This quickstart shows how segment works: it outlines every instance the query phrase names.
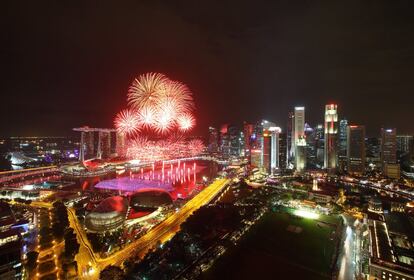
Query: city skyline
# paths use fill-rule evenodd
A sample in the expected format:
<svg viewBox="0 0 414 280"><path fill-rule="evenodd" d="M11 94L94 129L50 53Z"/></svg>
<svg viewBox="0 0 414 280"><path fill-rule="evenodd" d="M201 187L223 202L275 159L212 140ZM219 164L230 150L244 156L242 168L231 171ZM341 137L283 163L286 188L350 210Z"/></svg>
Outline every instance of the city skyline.
<svg viewBox="0 0 414 280"><path fill-rule="evenodd" d="M412 126L404 120L414 118L410 106L414 101L412 90L414 86L409 74L414 66L413 56L409 55L414 43L411 37L414 22L410 14L410 4L400 5L383 1L372 3L351 2L346 5L335 3L324 5L320 2L289 4L272 3L267 5L223 5L217 10L219 3L206 3L196 7L192 3L168 4L159 1L150 3L128 3L115 8L111 5L67 7L62 3L24 5L8 4L1 14L7 34L1 47L4 104L8 104L1 112L2 121L0 128L2 136L23 135L65 135L74 127L85 125L96 127L111 127L113 117L127 104L118 97L125 95L135 75L146 72L162 72L174 79L182 81L191 88L197 101L197 125L193 133L204 135L209 126L267 119L285 128L288 111L295 106L306 106L307 120L312 126L323 122L324 104L337 103L339 108L339 117L366 126L368 136L378 136L381 127L396 127L400 134L414 133ZM227 111L229 106L237 106L238 110ZM367 113L366 103L372 109Z"/></svg>

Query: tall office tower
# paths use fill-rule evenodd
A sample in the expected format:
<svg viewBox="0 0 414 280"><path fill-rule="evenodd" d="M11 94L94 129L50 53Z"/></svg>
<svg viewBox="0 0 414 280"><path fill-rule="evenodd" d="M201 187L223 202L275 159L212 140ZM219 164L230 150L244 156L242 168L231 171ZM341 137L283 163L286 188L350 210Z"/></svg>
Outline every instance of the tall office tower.
<svg viewBox="0 0 414 280"><path fill-rule="evenodd" d="M396 129L387 129L381 128L381 161L383 173L387 177L396 179L400 178L400 166L397 162L397 148L396 133Z"/></svg>
<svg viewBox="0 0 414 280"><path fill-rule="evenodd" d="M319 124L315 127L316 155L316 167L319 168L323 168L324 164L324 128L323 124Z"/></svg>
<svg viewBox="0 0 414 280"><path fill-rule="evenodd" d="M413 136L411 135L397 135L397 154L401 157L405 156L407 155L412 156L413 152L413 147L414 149L413 142Z"/></svg>
<svg viewBox="0 0 414 280"><path fill-rule="evenodd" d="M287 145L286 137L286 133L282 133L282 131L279 135L279 165L280 169L284 169L288 167L287 164L287 157L286 152L287 154L287 149L286 145Z"/></svg>
<svg viewBox="0 0 414 280"><path fill-rule="evenodd" d="M296 143L295 162L296 171L301 173L302 172L305 170L306 166L306 140L303 135L303 138L301 138L297 139Z"/></svg>
<svg viewBox="0 0 414 280"><path fill-rule="evenodd" d="M109 131L99 131L99 135L98 154L98 158L102 159L106 159L110 157L111 155L111 135Z"/></svg>
<svg viewBox="0 0 414 280"><path fill-rule="evenodd" d="M280 139L279 135L281 131L280 127L273 126L269 126L264 129L262 139L262 147L261 166L265 171L272 174L278 171L280 167L280 162L279 153L280 149L279 144ZM268 122L272 125L273 123Z"/></svg>
<svg viewBox="0 0 414 280"><path fill-rule="evenodd" d="M348 121L345 119L343 119L339 121L339 139L338 143L339 149L339 156L347 156L347 133Z"/></svg>
<svg viewBox="0 0 414 280"><path fill-rule="evenodd" d="M316 166L316 141L315 130L307 123L305 123L305 128L306 148L306 163L307 167L314 169Z"/></svg>
<svg viewBox="0 0 414 280"><path fill-rule="evenodd" d="M269 131L271 134L271 173L274 173L281 168L280 161L280 138L281 128L279 127L271 127L270 126Z"/></svg>
<svg viewBox="0 0 414 280"><path fill-rule="evenodd" d="M211 154L216 154L218 151L218 143L219 137L217 129L213 127L209 127L208 145L208 152Z"/></svg>
<svg viewBox="0 0 414 280"><path fill-rule="evenodd" d="M349 125L347 128L347 162L348 172L351 174L363 174L365 171L366 152L365 149L365 126L359 125Z"/></svg>
<svg viewBox="0 0 414 280"><path fill-rule="evenodd" d="M348 121L345 119L339 120L338 144L338 166L340 171L343 172L345 171L347 164L347 131Z"/></svg>
<svg viewBox="0 0 414 280"><path fill-rule="evenodd" d="M232 125L231 125L229 126L228 127L229 144L230 148L230 156L239 157L241 154L241 149L243 148L241 144L242 144L241 138L240 131L236 126Z"/></svg>
<svg viewBox="0 0 414 280"><path fill-rule="evenodd" d="M85 155L86 159L94 158L96 156L95 153L95 141L94 136L95 132L93 131L88 131L90 132L85 132L85 140L86 148Z"/></svg>
<svg viewBox="0 0 414 280"><path fill-rule="evenodd" d="M386 163L394 164L397 163L397 144L396 129L386 129L382 128L381 131L381 161L383 164Z"/></svg>
<svg viewBox="0 0 414 280"><path fill-rule="evenodd" d="M305 107L295 107L294 110L294 131L295 143L300 139L304 138L305 134Z"/></svg>
<svg viewBox="0 0 414 280"><path fill-rule="evenodd" d="M324 135L325 139L324 148L324 168L330 173L335 173L337 166L337 142L338 123L337 104L330 104L325 106L325 116Z"/></svg>
<svg viewBox="0 0 414 280"><path fill-rule="evenodd" d="M288 168L293 159L294 153L294 114L293 112L289 112L288 117L287 127L286 134L286 168Z"/></svg>
<svg viewBox="0 0 414 280"><path fill-rule="evenodd" d="M307 154L303 152L300 153L300 157L299 159L297 153L299 148L300 150L305 149L306 149L305 126L305 107L295 107L294 110L294 127L293 134L294 140L293 144L294 150L294 161L296 169L298 169L297 165L298 163L303 164L306 160L306 158L301 158ZM302 169L302 167L299 168Z"/></svg>
<svg viewBox="0 0 414 280"><path fill-rule="evenodd" d="M271 135L268 130L265 130L262 137L262 146L261 159L261 163L260 165L262 169L268 173L272 172L271 171L271 150L272 146Z"/></svg>
<svg viewBox="0 0 414 280"><path fill-rule="evenodd" d="M368 164L372 164L377 167L381 166L380 153L381 147L380 142L380 138L376 137L368 137L366 140L366 157Z"/></svg>
<svg viewBox="0 0 414 280"><path fill-rule="evenodd" d="M252 136L254 132L254 125L246 122L244 122L243 127L244 145L244 151L245 157L249 159L250 158L251 140Z"/></svg>
<svg viewBox="0 0 414 280"><path fill-rule="evenodd" d="M122 133L116 132L115 133L115 140L116 138L115 148L117 156L118 156L122 157L126 155L126 135Z"/></svg>
<svg viewBox="0 0 414 280"><path fill-rule="evenodd" d="M230 155L230 144L228 130L228 124L225 124L221 126L220 133L219 146L219 150L222 156L228 158Z"/></svg>

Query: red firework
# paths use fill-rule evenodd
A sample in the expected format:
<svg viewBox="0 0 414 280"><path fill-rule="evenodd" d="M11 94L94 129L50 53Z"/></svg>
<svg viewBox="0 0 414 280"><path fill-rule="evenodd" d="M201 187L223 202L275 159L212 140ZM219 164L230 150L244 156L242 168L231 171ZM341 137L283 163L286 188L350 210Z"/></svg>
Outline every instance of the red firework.
<svg viewBox="0 0 414 280"><path fill-rule="evenodd" d="M140 126L139 119L137 114L134 110L126 109L118 113L115 119L115 126L118 131L122 134L127 135L132 135L140 131Z"/></svg>

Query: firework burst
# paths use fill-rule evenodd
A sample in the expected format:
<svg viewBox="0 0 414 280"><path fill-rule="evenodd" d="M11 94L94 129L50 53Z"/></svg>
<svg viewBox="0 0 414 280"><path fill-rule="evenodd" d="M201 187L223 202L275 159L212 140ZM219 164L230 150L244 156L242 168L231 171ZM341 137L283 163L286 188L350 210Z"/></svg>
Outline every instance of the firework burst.
<svg viewBox="0 0 414 280"><path fill-rule="evenodd" d="M179 129L183 131L187 131L194 127L195 123L195 121L194 117L190 114L184 114L180 116L179 116L177 120L179 127Z"/></svg>
<svg viewBox="0 0 414 280"><path fill-rule="evenodd" d="M115 126L118 131L122 134L127 135L132 135L138 132L139 132L140 128L138 115L134 110L126 109L118 113L115 119Z"/></svg>
<svg viewBox="0 0 414 280"><path fill-rule="evenodd" d="M131 109L127 109L122 111L116 116L115 125L118 131L123 134L127 135L129 139L127 153L127 157L138 159L145 161L150 161L187 156L193 156L203 150L203 146L202 142L192 141L188 142L177 136L192 129L195 124L195 119L193 115L193 111L195 107L191 91L184 83L171 80L164 75L159 73L147 73L140 76L134 80L128 91L127 99ZM166 140L161 140L153 141L141 136L145 131L148 135L168 137ZM133 137L138 131L140 135Z"/></svg>

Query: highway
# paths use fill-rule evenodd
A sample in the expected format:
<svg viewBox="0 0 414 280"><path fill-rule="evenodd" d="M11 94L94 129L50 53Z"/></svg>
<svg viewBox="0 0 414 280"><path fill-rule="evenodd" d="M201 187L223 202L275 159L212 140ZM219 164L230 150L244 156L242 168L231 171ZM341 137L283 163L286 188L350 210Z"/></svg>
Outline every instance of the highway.
<svg viewBox="0 0 414 280"><path fill-rule="evenodd" d="M87 240L85 231L80 227L73 209L69 209L69 219L71 227L75 230L80 245L80 249L76 258L78 265L79 276L85 279L99 279L99 272L109 265L115 265L119 266L126 260L132 256L136 256L143 257L151 248L155 247L158 242L164 243L173 237L180 229L180 225L195 211L202 206L210 202L230 181L229 179L220 179L215 181L186 203L183 207L146 233L145 235L131 243L122 249L105 258L100 257L94 253L88 240Z"/></svg>

